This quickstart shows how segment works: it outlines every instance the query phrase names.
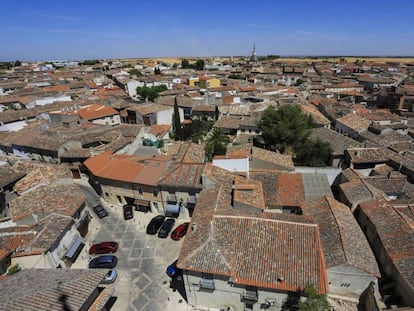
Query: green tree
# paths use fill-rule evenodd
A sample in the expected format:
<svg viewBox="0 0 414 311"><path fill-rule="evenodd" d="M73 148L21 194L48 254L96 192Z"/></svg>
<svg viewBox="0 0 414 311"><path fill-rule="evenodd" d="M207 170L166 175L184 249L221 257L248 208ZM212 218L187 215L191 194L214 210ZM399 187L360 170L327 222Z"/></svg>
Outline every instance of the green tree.
<svg viewBox="0 0 414 311"><path fill-rule="evenodd" d="M130 75L134 75L140 77L138 76L142 76L141 72L137 69L131 69L129 72Z"/></svg>
<svg viewBox="0 0 414 311"><path fill-rule="evenodd" d="M330 306L328 301L326 295L320 294L318 294L316 290L312 284L309 284L305 286L304 295L308 298L303 302L299 302L299 310L304 311L326 311L330 310Z"/></svg>
<svg viewBox="0 0 414 311"><path fill-rule="evenodd" d="M161 73L161 71L159 67L155 67L154 70L154 74L156 75L160 75Z"/></svg>
<svg viewBox="0 0 414 311"><path fill-rule="evenodd" d="M206 153L206 158L209 162L215 155L224 155L226 152L226 146L228 142L228 137L222 133L220 129L216 128L213 128L206 136L206 141L205 139L206 145L205 149Z"/></svg>
<svg viewBox="0 0 414 311"><path fill-rule="evenodd" d="M333 152L331 146L328 142L324 142L319 139L315 141L310 140L306 141L302 147L297 150L295 162L302 165L319 167L323 166L327 166L331 164L331 156Z"/></svg>
<svg viewBox="0 0 414 311"><path fill-rule="evenodd" d="M158 97L159 93L164 91L168 89L167 88L165 85L158 85L160 86L148 87L147 86L141 87L137 87L137 94L139 94L144 100L148 100L154 102L154 100Z"/></svg>
<svg viewBox="0 0 414 311"><path fill-rule="evenodd" d="M205 137L210 130L211 130L214 123L213 121L197 119L193 120L192 119L191 127L190 132L191 130L190 138L192 141L197 143Z"/></svg>
<svg viewBox="0 0 414 311"><path fill-rule="evenodd" d="M181 68L183 69L187 69L191 68L188 60L187 59L183 59L181 62Z"/></svg>
<svg viewBox="0 0 414 311"><path fill-rule="evenodd" d="M275 107L271 106L265 109L259 121L259 127L261 130L267 148L274 150L278 150L283 153L288 152L294 152L296 148L304 144L310 136L311 130L314 124L312 116L303 113L301 109L298 105L284 105L277 109Z"/></svg>
<svg viewBox="0 0 414 311"><path fill-rule="evenodd" d="M180 118L178 105L177 103L177 99L175 96L174 104L173 123L173 131L175 135L175 140L181 140L182 133L181 129L182 130Z"/></svg>
<svg viewBox="0 0 414 311"><path fill-rule="evenodd" d="M231 74L227 77L230 79L237 79L244 80L245 78L246 77L240 74Z"/></svg>
<svg viewBox="0 0 414 311"><path fill-rule="evenodd" d="M15 64L13 65L17 67L22 65L21 61L17 60L13 63Z"/></svg>
<svg viewBox="0 0 414 311"><path fill-rule="evenodd" d="M299 78L298 78L295 83L295 86L299 86L305 82L301 79Z"/></svg>
<svg viewBox="0 0 414 311"><path fill-rule="evenodd" d="M198 59L194 65L194 69L199 70L203 70L205 65L205 64L204 60L200 59Z"/></svg>

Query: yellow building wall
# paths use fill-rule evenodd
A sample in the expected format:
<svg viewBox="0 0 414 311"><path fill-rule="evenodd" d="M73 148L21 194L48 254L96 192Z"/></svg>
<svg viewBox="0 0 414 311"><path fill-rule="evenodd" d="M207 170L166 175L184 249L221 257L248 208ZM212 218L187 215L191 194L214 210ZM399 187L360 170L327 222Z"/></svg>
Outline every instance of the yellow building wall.
<svg viewBox="0 0 414 311"><path fill-rule="evenodd" d="M189 79L189 86L195 86L199 84L199 79L197 78L192 78L194 79Z"/></svg>
<svg viewBox="0 0 414 311"><path fill-rule="evenodd" d="M206 88L204 89L211 88L220 87L220 80L216 78L211 78L207 80L200 80L199 83L199 87L202 88Z"/></svg>

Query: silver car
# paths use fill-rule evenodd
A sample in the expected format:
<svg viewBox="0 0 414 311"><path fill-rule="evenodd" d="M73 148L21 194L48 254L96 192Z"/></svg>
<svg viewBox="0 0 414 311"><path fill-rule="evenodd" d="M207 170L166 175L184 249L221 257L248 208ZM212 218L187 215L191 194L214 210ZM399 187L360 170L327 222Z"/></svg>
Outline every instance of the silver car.
<svg viewBox="0 0 414 311"><path fill-rule="evenodd" d="M115 281L117 277L117 271L115 270L109 270L108 272L101 282L103 284L109 284L115 282Z"/></svg>

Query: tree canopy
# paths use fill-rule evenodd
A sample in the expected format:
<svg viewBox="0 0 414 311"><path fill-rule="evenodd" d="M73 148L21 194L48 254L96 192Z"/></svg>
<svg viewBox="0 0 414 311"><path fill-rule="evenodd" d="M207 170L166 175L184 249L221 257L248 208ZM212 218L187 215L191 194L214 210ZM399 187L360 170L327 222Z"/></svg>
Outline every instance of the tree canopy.
<svg viewBox="0 0 414 311"><path fill-rule="evenodd" d="M146 86L142 87L137 87L137 94L138 94L145 100L149 99L148 100L153 102L158 96L158 93L165 91L168 88L164 85L158 85L160 86L148 87Z"/></svg>
<svg viewBox="0 0 414 311"><path fill-rule="evenodd" d="M131 69L129 72L130 75L141 76L142 76L141 72L137 69L133 68L135 69Z"/></svg>
<svg viewBox="0 0 414 311"><path fill-rule="evenodd" d="M303 112L299 105L284 105L277 109L270 105L263 113L259 123L259 128L261 129L266 148L277 151L294 155L294 161L296 165L317 166L325 166L330 164L332 151L330 144L319 140L315 141L309 139L314 123L312 116Z"/></svg>
<svg viewBox="0 0 414 311"><path fill-rule="evenodd" d="M216 128L213 128L206 136L206 148L205 146L206 156L207 160L211 160L214 155L224 155L226 152L226 146L228 142L228 137L222 133L220 129Z"/></svg>
<svg viewBox="0 0 414 311"><path fill-rule="evenodd" d="M180 140L181 138L181 123L180 119L179 110L177 102L177 98L175 98L174 105L173 122L172 122L174 134L175 136L175 140Z"/></svg>
<svg viewBox="0 0 414 311"><path fill-rule="evenodd" d="M295 148L305 143L309 137L314 123L312 116L304 114L298 105L284 105L277 109L270 105L263 113L259 123L260 128L267 147L272 150L278 150L283 153L288 152L293 152Z"/></svg>
<svg viewBox="0 0 414 311"><path fill-rule="evenodd" d="M316 290L313 285L309 284L305 286L304 294L307 298L308 299L304 302L299 302L299 310L304 311L326 311L330 310L330 306L328 301L326 295L320 294L317 293Z"/></svg>
<svg viewBox="0 0 414 311"><path fill-rule="evenodd" d="M181 62L181 68L184 69L188 69L203 70L205 65L205 64L204 60L200 59L197 60L194 64L190 64L188 60L187 59L183 59Z"/></svg>

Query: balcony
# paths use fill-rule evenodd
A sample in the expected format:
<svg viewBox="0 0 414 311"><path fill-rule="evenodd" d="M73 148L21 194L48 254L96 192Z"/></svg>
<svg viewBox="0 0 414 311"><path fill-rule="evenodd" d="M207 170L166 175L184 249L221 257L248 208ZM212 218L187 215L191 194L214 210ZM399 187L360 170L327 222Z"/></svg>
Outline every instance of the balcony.
<svg viewBox="0 0 414 311"><path fill-rule="evenodd" d="M254 303L258 301L258 297L257 292L256 290L245 290L241 295L241 301L247 303Z"/></svg>
<svg viewBox="0 0 414 311"><path fill-rule="evenodd" d="M196 202L196 196L194 195L189 195L188 200L188 204L194 204L195 206Z"/></svg>
<svg viewBox="0 0 414 311"><path fill-rule="evenodd" d="M215 290L214 281L215 280L211 279L204 278L202 279L201 280L199 286L200 286L200 290L209 291L213 291Z"/></svg>
<svg viewBox="0 0 414 311"><path fill-rule="evenodd" d="M177 203L177 198L175 193L169 193L167 197L167 203Z"/></svg>

